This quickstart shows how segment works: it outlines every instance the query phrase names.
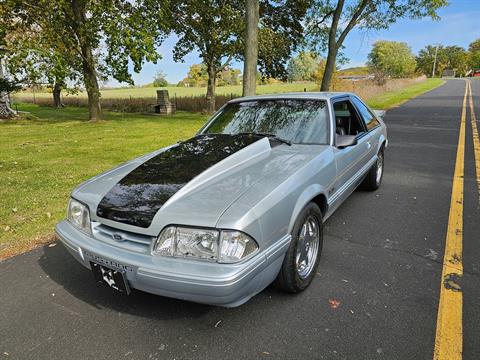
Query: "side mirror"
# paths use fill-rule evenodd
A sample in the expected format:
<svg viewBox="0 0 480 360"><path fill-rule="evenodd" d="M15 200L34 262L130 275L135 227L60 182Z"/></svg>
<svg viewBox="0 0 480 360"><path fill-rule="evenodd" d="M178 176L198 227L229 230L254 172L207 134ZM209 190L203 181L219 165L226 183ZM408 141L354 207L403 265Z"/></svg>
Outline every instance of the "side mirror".
<svg viewBox="0 0 480 360"><path fill-rule="evenodd" d="M336 147L340 149L347 148L345 147L353 146L357 144L357 139L355 135L338 135L337 133L336 138Z"/></svg>

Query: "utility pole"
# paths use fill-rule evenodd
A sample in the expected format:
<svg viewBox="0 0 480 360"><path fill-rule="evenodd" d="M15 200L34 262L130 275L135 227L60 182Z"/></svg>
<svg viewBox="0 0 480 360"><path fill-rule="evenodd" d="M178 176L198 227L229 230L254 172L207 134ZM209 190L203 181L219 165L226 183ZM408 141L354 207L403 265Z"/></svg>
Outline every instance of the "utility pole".
<svg viewBox="0 0 480 360"><path fill-rule="evenodd" d="M432 73L432 78L436 77L435 76L435 72L437 59L439 44L437 44L436 47L435 53L433 66Z"/></svg>

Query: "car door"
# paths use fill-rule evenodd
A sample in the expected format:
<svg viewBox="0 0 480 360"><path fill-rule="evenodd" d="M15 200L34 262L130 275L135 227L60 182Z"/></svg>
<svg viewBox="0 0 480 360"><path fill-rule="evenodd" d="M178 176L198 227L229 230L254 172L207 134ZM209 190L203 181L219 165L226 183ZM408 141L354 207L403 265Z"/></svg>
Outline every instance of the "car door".
<svg viewBox="0 0 480 360"><path fill-rule="evenodd" d="M369 142L368 133L364 123L360 117L349 96L342 98L338 98L332 101L333 116L335 117L335 130L336 136L341 135L355 135L357 139L357 144L355 145L343 148L334 147L334 153L337 170L337 174L331 202L338 206L356 187L362 179L362 173L369 160L368 156L371 149L371 143Z"/></svg>
<svg viewBox="0 0 480 360"><path fill-rule="evenodd" d="M367 131L366 138L371 145L368 157L370 159L376 156L378 148L381 129L380 123L372 112L360 99L355 96L351 96L351 100L363 122L365 127Z"/></svg>

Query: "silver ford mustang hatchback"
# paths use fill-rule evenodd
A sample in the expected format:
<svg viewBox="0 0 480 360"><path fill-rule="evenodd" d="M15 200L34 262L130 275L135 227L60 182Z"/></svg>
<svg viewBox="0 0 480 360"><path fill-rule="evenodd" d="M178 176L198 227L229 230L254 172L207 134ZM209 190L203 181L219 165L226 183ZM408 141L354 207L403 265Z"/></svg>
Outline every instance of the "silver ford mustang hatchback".
<svg viewBox="0 0 480 360"><path fill-rule="evenodd" d="M289 94L247 97L232 100L219 110L194 137L125 163L85 182L73 191L68 206L67 219L57 224L56 231L63 244L79 262L92 271L96 279L127 295L132 288L164 296L229 307L241 305L273 282L283 290L294 293L304 290L314 279L321 256L323 239L322 233L323 223L359 185L368 190L376 190L382 182L385 149L388 143L382 111L372 111L353 93L293 93Z"/></svg>

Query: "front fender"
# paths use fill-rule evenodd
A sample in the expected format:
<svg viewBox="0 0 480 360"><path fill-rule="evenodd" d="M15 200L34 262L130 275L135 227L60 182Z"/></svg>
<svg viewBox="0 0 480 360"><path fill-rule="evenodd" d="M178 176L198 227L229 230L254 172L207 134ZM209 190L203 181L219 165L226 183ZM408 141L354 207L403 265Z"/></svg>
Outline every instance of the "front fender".
<svg viewBox="0 0 480 360"><path fill-rule="evenodd" d="M298 198L294 207L291 218L289 223L288 232L291 233L296 220L298 216L304 207L316 197L322 194L327 200L325 188L319 184L312 184L306 188Z"/></svg>

